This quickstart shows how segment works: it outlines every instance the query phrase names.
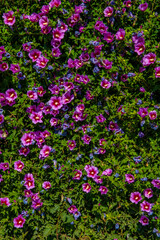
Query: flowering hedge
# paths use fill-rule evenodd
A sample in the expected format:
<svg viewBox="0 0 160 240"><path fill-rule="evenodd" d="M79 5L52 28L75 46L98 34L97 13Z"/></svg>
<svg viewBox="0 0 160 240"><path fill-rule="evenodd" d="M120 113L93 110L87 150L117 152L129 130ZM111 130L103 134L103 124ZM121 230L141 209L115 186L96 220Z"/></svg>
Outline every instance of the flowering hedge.
<svg viewBox="0 0 160 240"><path fill-rule="evenodd" d="M159 98L160 91L159 24L159 15L160 5L158 0L136 1L109 1L79 0L75 1L57 0L12 1L6 0L1 3L2 14L0 20L0 106L0 185L1 189L0 202L0 236L4 239L67 239L103 239L108 240L123 239L134 240L139 239L148 240L160 238L160 197L159 152L160 134L159 125L160 115L159 111L160 107Z"/></svg>

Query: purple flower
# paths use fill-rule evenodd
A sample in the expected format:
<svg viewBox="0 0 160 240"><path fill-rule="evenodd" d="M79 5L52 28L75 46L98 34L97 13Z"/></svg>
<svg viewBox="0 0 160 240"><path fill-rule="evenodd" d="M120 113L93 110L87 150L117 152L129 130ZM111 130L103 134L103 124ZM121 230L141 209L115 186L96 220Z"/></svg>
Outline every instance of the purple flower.
<svg viewBox="0 0 160 240"><path fill-rule="evenodd" d="M14 227L18 228L22 228L26 220L24 219L22 215L18 215L18 217L14 218L13 223L14 223Z"/></svg>
<svg viewBox="0 0 160 240"><path fill-rule="evenodd" d="M75 140L68 140L67 144L70 150L72 151L76 146L76 144Z"/></svg>
<svg viewBox="0 0 160 240"><path fill-rule="evenodd" d="M153 192L151 188L146 188L148 189L145 189L143 193L145 197L149 199L149 198L153 197Z"/></svg>
<svg viewBox="0 0 160 240"><path fill-rule="evenodd" d="M105 69L111 69L112 68L112 64L113 62L108 61L110 60L104 59L106 60L102 60L102 63Z"/></svg>
<svg viewBox="0 0 160 240"><path fill-rule="evenodd" d="M100 85L101 87L107 89L111 87L111 83L107 80L106 79L102 80L102 81Z"/></svg>
<svg viewBox="0 0 160 240"><path fill-rule="evenodd" d="M53 96L55 97L51 97L51 99L49 101L49 105L51 106L53 110L57 110L61 108L62 108L63 104L62 102L62 98L60 97Z"/></svg>
<svg viewBox="0 0 160 240"><path fill-rule="evenodd" d="M60 31L57 27L55 30L54 28L52 32L53 34L53 39L56 40L60 40L64 38L64 32Z"/></svg>
<svg viewBox="0 0 160 240"><path fill-rule="evenodd" d="M57 126L58 124L58 119L53 117L53 118L50 119L50 122L51 126Z"/></svg>
<svg viewBox="0 0 160 240"><path fill-rule="evenodd" d="M144 215L142 216L141 217L139 221L143 226L150 224L149 223L149 219L145 216Z"/></svg>
<svg viewBox="0 0 160 240"><path fill-rule="evenodd" d="M105 17L110 17L113 13L113 8L111 7L106 7L104 11L105 12L103 12Z"/></svg>
<svg viewBox="0 0 160 240"><path fill-rule="evenodd" d="M148 203L150 202L144 201L140 204L141 208L141 212L142 211L150 212L152 207L152 204Z"/></svg>
<svg viewBox="0 0 160 240"><path fill-rule="evenodd" d="M100 123L104 122L106 119L101 113L99 116L96 116L97 122Z"/></svg>
<svg viewBox="0 0 160 240"><path fill-rule="evenodd" d="M9 70L11 70L13 74L21 71L20 70L19 64L11 64Z"/></svg>
<svg viewBox="0 0 160 240"><path fill-rule="evenodd" d="M102 172L101 176L105 175L106 176L111 176L112 172L113 172L112 169L106 169L106 170Z"/></svg>
<svg viewBox="0 0 160 240"><path fill-rule="evenodd" d="M43 182L42 186L45 190L51 188L51 183L48 181L44 181L46 182Z"/></svg>
<svg viewBox="0 0 160 240"><path fill-rule="evenodd" d="M10 199L6 197L4 198L0 198L0 203L1 205L4 204L9 207L11 204L9 200Z"/></svg>
<svg viewBox="0 0 160 240"><path fill-rule="evenodd" d="M36 60L36 66L43 68L45 68L49 60L46 58L42 56L40 57Z"/></svg>
<svg viewBox="0 0 160 240"><path fill-rule="evenodd" d="M159 189L160 189L160 180L158 179L154 179L154 181L153 179L151 183L153 184L154 188L155 187Z"/></svg>
<svg viewBox="0 0 160 240"><path fill-rule="evenodd" d="M89 144L91 140L91 137L90 136L85 134L81 139L83 140L85 144Z"/></svg>
<svg viewBox="0 0 160 240"><path fill-rule="evenodd" d="M37 200L32 202L31 208L32 207L34 209L40 208L43 204L40 200L40 199Z"/></svg>
<svg viewBox="0 0 160 240"><path fill-rule="evenodd" d="M2 64L0 64L0 71L4 72L4 71L8 70L8 64L6 62L2 62Z"/></svg>
<svg viewBox="0 0 160 240"><path fill-rule="evenodd" d="M96 175L93 179L97 184L102 184L103 180L100 176Z"/></svg>
<svg viewBox="0 0 160 240"><path fill-rule="evenodd" d="M104 36L103 40L107 41L107 43L109 43L113 42L114 38L114 34L111 33L111 32L107 32L103 34Z"/></svg>
<svg viewBox="0 0 160 240"><path fill-rule="evenodd" d="M99 190L101 193L101 195L106 194L107 194L108 190L105 186L100 186Z"/></svg>
<svg viewBox="0 0 160 240"><path fill-rule="evenodd" d="M4 115L2 113L0 116L0 126L4 121Z"/></svg>
<svg viewBox="0 0 160 240"><path fill-rule="evenodd" d="M140 4L138 8L142 11L145 11L148 7L148 3L146 2L142 4Z"/></svg>
<svg viewBox="0 0 160 240"><path fill-rule="evenodd" d="M145 92L146 90L142 87L140 87L140 92Z"/></svg>
<svg viewBox="0 0 160 240"><path fill-rule="evenodd" d="M137 43L139 44L135 44L134 48L135 46L135 52L139 55L141 55L145 50L145 45L142 43Z"/></svg>
<svg viewBox="0 0 160 240"><path fill-rule="evenodd" d="M39 26L42 28L46 28L48 26L49 22L49 20L47 16L42 16L39 21Z"/></svg>
<svg viewBox="0 0 160 240"><path fill-rule="evenodd" d="M59 48L52 48L52 56L54 57L58 57L62 54Z"/></svg>
<svg viewBox="0 0 160 240"><path fill-rule="evenodd" d="M22 155L27 156L30 151L28 147L23 147L19 150L18 150L20 155Z"/></svg>
<svg viewBox="0 0 160 240"><path fill-rule="evenodd" d="M74 177L73 176L73 180L80 180L80 179L82 176L82 171L76 169L76 171L75 169L76 173Z"/></svg>
<svg viewBox="0 0 160 240"><path fill-rule="evenodd" d="M117 35L115 35L117 40L123 40L125 36L125 30L120 28L119 28L118 32L115 34Z"/></svg>
<svg viewBox="0 0 160 240"><path fill-rule="evenodd" d="M75 214L78 210L75 205L71 205L68 209L69 213Z"/></svg>
<svg viewBox="0 0 160 240"><path fill-rule="evenodd" d="M89 193L91 189L91 187L89 183L84 183L83 185L82 183L82 188L84 192Z"/></svg>
<svg viewBox="0 0 160 240"><path fill-rule="evenodd" d="M27 91L27 96L32 100L36 100L38 97L37 93L31 90Z"/></svg>
<svg viewBox="0 0 160 240"><path fill-rule="evenodd" d="M157 113L154 109L153 111L150 111L149 113L149 117L152 121L153 120L157 118Z"/></svg>
<svg viewBox="0 0 160 240"><path fill-rule="evenodd" d="M15 22L15 16L13 16L14 12L12 11L10 11L6 13L3 13L2 17L4 18L4 23L7 25L12 26Z"/></svg>
<svg viewBox="0 0 160 240"><path fill-rule="evenodd" d="M9 169L9 163L5 162L6 163L1 162L0 165L0 170L1 168L4 172L5 171Z"/></svg>
<svg viewBox="0 0 160 240"><path fill-rule="evenodd" d="M140 115L140 117L144 117L143 118L148 115L148 111L147 108L139 108L139 112L136 113Z"/></svg>
<svg viewBox="0 0 160 240"><path fill-rule="evenodd" d="M27 189L28 190L35 188L34 181L35 180L29 180L25 181L24 185Z"/></svg>
<svg viewBox="0 0 160 240"><path fill-rule="evenodd" d="M156 54L152 53L147 53L149 54L145 55L144 56L141 62L142 62L143 66L148 66L152 64L154 64L154 63L156 60Z"/></svg>
<svg viewBox="0 0 160 240"><path fill-rule="evenodd" d="M38 61L37 60L41 55L41 51L37 50L38 49L34 49L30 51L28 55L31 60L32 58L32 62Z"/></svg>
<svg viewBox="0 0 160 240"><path fill-rule="evenodd" d="M112 131L118 130L119 129L118 124L111 121L110 121L108 129Z"/></svg>
<svg viewBox="0 0 160 240"><path fill-rule="evenodd" d="M134 182L135 180L134 176L131 174L125 174L125 181L129 183L129 184Z"/></svg>
<svg viewBox="0 0 160 240"><path fill-rule="evenodd" d="M155 72L155 76L156 78L160 78L160 66L155 68L154 67Z"/></svg>
<svg viewBox="0 0 160 240"><path fill-rule="evenodd" d="M29 117L32 121L32 123L37 124L38 123L42 123L43 121L42 120L43 116L42 111L38 111L40 112L32 112L30 116Z"/></svg>
<svg viewBox="0 0 160 240"><path fill-rule="evenodd" d="M141 194L138 192L132 192L130 196L130 201L133 203L138 204L138 202L142 200Z"/></svg>
<svg viewBox="0 0 160 240"><path fill-rule="evenodd" d="M40 155L39 156L40 158L44 158L48 157L52 149L50 146L44 145L42 149L40 151Z"/></svg>
<svg viewBox="0 0 160 240"><path fill-rule="evenodd" d="M18 160L19 161L14 162L14 169L20 172L21 172L24 167L24 163L22 161Z"/></svg>
<svg viewBox="0 0 160 240"><path fill-rule="evenodd" d="M87 177L93 178L93 179L97 176L98 172L98 168L93 166L91 166L86 170L87 174Z"/></svg>
<svg viewBox="0 0 160 240"><path fill-rule="evenodd" d="M71 102L74 98L74 97L73 93L72 95L70 95L70 91L67 92L62 95L62 100L63 104L67 104Z"/></svg>
<svg viewBox="0 0 160 240"><path fill-rule="evenodd" d="M27 43L22 44L23 50L27 52L31 52L30 51L32 47L30 43L31 42L27 42Z"/></svg>
<svg viewBox="0 0 160 240"><path fill-rule="evenodd" d="M14 89L10 88L12 89L8 89L5 93L5 98L9 101L13 101L17 98L17 94Z"/></svg>

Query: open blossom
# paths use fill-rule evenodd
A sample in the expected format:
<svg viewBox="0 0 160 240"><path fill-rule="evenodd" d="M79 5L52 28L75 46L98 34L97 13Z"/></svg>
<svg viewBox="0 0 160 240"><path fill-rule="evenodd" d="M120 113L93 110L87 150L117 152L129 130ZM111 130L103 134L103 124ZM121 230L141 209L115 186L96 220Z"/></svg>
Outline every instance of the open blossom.
<svg viewBox="0 0 160 240"><path fill-rule="evenodd" d="M21 141L24 146L28 146L32 144L33 143L33 139L34 139L33 135L32 135L29 133L24 133L24 134L21 139Z"/></svg>
<svg viewBox="0 0 160 240"><path fill-rule="evenodd" d="M113 172L112 169L106 169L106 170L102 172L101 176L105 175L106 176L111 176L112 172Z"/></svg>
<svg viewBox="0 0 160 240"><path fill-rule="evenodd" d="M54 57L58 57L62 54L59 48L52 48L52 56Z"/></svg>
<svg viewBox="0 0 160 240"><path fill-rule="evenodd" d="M12 89L8 89L5 93L5 98L9 101L13 101L17 98L17 94L15 90L11 88Z"/></svg>
<svg viewBox="0 0 160 240"><path fill-rule="evenodd" d="M14 169L20 172L21 172L24 167L24 163L22 161L18 160L19 161L14 162Z"/></svg>
<svg viewBox="0 0 160 240"><path fill-rule="evenodd" d="M70 150L72 151L76 146L76 144L75 140L68 140L67 144Z"/></svg>
<svg viewBox="0 0 160 240"><path fill-rule="evenodd" d="M81 139L83 140L85 144L89 144L91 140L91 137L88 135L84 135Z"/></svg>
<svg viewBox="0 0 160 240"><path fill-rule="evenodd" d="M111 7L106 7L104 11L105 12L103 12L105 17L111 17L111 16L113 13L113 8Z"/></svg>
<svg viewBox="0 0 160 240"><path fill-rule="evenodd" d="M115 34L117 35L115 35L117 40L123 40L125 36L125 30L120 28L119 28L118 32Z"/></svg>
<svg viewBox="0 0 160 240"><path fill-rule="evenodd" d="M73 180L80 180L80 179L82 176L82 171L76 169L75 171L76 173L74 177L73 176Z"/></svg>
<svg viewBox="0 0 160 240"><path fill-rule="evenodd" d="M29 180L25 181L24 186L29 190L35 188L34 182L34 178L33 180Z"/></svg>
<svg viewBox="0 0 160 240"><path fill-rule="evenodd" d="M31 90L27 91L27 96L32 100L36 100L38 97L37 93Z"/></svg>
<svg viewBox="0 0 160 240"><path fill-rule="evenodd" d="M4 198L0 198L0 203L1 205L4 204L9 207L11 204L9 200L10 199L6 197Z"/></svg>
<svg viewBox="0 0 160 240"><path fill-rule="evenodd" d="M49 2L49 5L51 8L56 7L56 8L59 7L60 3L61 5L61 0L51 0L51 2Z"/></svg>
<svg viewBox="0 0 160 240"><path fill-rule="evenodd" d="M44 189L48 189L51 188L51 183L48 181L44 181L46 182L43 182L42 186Z"/></svg>
<svg viewBox="0 0 160 240"><path fill-rule="evenodd" d="M131 174L125 174L125 179L126 177L125 181L129 183L129 184L134 182L135 180L134 176Z"/></svg>
<svg viewBox="0 0 160 240"><path fill-rule="evenodd" d="M2 64L0 64L0 71L4 72L4 71L8 70L8 64L6 62L2 62Z"/></svg>
<svg viewBox="0 0 160 240"><path fill-rule="evenodd" d="M42 149L40 151L40 157L44 158L48 157L52 149L50 146L44 145Z"/></svg>
<svg viewBox="0 0 160 240"><path fill-rule="evenodd" d="M78 210L75 205L71 205L68 209L69 213L75 214Z"/></svg>
<svg viewBox="0 0 160 240"><path fill-rule="evenodd" d="M138 8L142 11L144 12L148 7L148 3L146 2L142 4L140 4Z"/></svg>
<svg viewBox="0 0 160 240"><path fill-rule="evenodd" d="M111 87L111 83L107 80L105 79L104 81L103 79L100 85L101 87L107 89Z"/></svg>
<svg viewBox="0 0 160 240"><path fill-rule="evenodd" d="M160 66L158 67L157 67L153 70L155 70L155 76L156 78L160 78Z"/></svg>
<svg viewBox="0 0 160 240"><path fill-rule="evenodd" d="M114 121L110 121L108 129L112 131L120 130L119 129L119 128L118 124L113 122Z"/></svg>
<svg viewBox="0 0 160 240"><path fill-rule="evenodd" d="M45 68L49 60L46 58L42 56L38 58L36 62L36 66L43 68Z"/></svg>
<svg viewBox="0 0 160 240"><path fill-rule="evenodd" d="M157 118L157 113L154 109L153 111L150 111L149 113L149 117L152 121L153 120Z"/></svg>
<svg viewBox="0 0 160 240"><path fill-rule="evenodd" d="M41 207L43 204L39 198L38 200L34 201L32 201L32 205L30 206L34 209L37 209Z"/></svg>
<svg viewBox="0 0 160 240"><path fill-rule="evenodd" d="M145 216L144 215L142 216L141 217L139 221L143 226L150 224L149 223L149 219Z"/></svg>
<svg viewBox="0 0 160 240"><path fill-rule="evenodd" d="M109 43L113 42L114 38L114 34L111 33L111 32L107 32L102 35L104 36L103 40L107 41L107 43Z"/></svg>
<svg viewBox="0 0 160 240"><path fill-rule="evenodd" d="M148 111L147 108L139 108L139 112L136 112L141 116L139 117L144 117L148 115Z"/></svg>
<svg viewBox="0 0 160 240"><path fill-rule="evenodd" d="M141 60L143 66L148 66L152 64L154 64L154 63L156 60L156 54L152 53L148 53L147 55L144 55L143 60L142 58L142 62Z"/></svg>
<svg viewBox="0 0 160 240"><path fill-rule="evenodd" d="M20 70L19 64L11 64L9 70L11 70L13 74L21 71Z"/></svg>
<svg viewBox="0 0 160 240"><path fill-rule="evenodd" d="M141 212L142 211L150 212L152 207L152 204L148 203L150 202L144 201L140 204L141 208Z"/></svg>
<svg viewBox="0 0 160 240"><path fill-rule="evenodd" d="M57 110L61 108L62 108L63 104L62 99L63 98L59 97L53 96L55 97L51 97L50 101L49 99L49 104L52 108L53 110Z"/></svg>
<svg viewBox="0 0 160 240"><path fill-rule="evenodd" d="M143 193L145 197L149 199L149 198L153 197L153 190L150 188L146 188L148 189L145 189Z"/></svg>
<svg viewBox="0 0 160 240"><path fill-rule="evenodd" d="M154 181L153 179L151 183L153 184L154 188L155 187L159 189L160 189L160 180L158 179L154 179Z"/></svg>
<svg viewBox="0 0 160 240"><path fill-rule="evenodd" d="M24 219L22 215L18 215L18 217L14 218L13 223L14 223L14 227L18 228L22 228L26 220Z"/></svg>
<svg viewBox="0 0 160 240"><path fill-rule="evenodd" d="M145 49L145 45L142 43L137 43L139 44L135 44L134 48L135 46L135 51L138 55L142 55L140 54L144 53Z"/></svg>
<svg viewBox="0 0 160 240"><path fill-rule="evenodd" d="M34 49L30 51L28 55L29 57L32 61L33 62L37 61L37 60L41 55L41 51L37 50L38 49Z"/></svg>
<svg viewBox="0 0 160 240"><path fill-rule="evenodd" d="M64 32L60 31L57 27L55 30L54 28L52 32L53 34L53 39L56 40L60 40L64 38Z"/></svg>
<svg viewBox="0 0 160 240"><path fill-rule="evenodd" d="M112 68L112 64L113 62L108 61L110 60L104 59L106 60L102 60L102 65L103 65L105 69L111 69Z"/></svg>
<svg viewBox="0 0 160 240"><path fill-rule="evenodd" d="M49 22L49 20L47 16L42 16L39 21L39 26L42 28L46 28L48 26Z"/></svg>
<svg viewBox="0 0 160 240"><path fill-rule="evenodd" d="M101 193L101 195L106 194L107 194L108 190L105 186L100 186L99 190Z"/></svg>
<svg viewBox="0 0 160 240"><path fill-rule="evenodd" d="M98 116L96 116L96 119L98 123L102 123L107 119L101 114Z"/></svg>
<svg viewBox="0 0 160 240"><path fill-rule="evenodd" d="M15 23L15 16L13 16L14 12L12 11L10 11L6 13L3 13L2 18L3 16L4 22L5 24L11 26Z"/></svg>
<svg viewBox="0 0 160 240"><path fill-rule="evenodd" d="M99 172L97 167L91 166L86 170L87 174L87 177L95 178L97 176L98 172Z"/></svg>
<svg viewBox="0 0 160 240"><path fill-rule="evenodd" d="M132 192L130 196L130 201L133 203L138 204L138 202L142 200L141 194L138 192Z"/></svg>
<svg viewBox="0 0 160 240"><path fill-rule="evenodd" d="M1 162L0 165L0 170L3 169L1 170L5 171L9 169L9 163L5 162L6 163Z"/></svg>
<svg viewBox="0 0 160 240"><path fill-rule="evenodd" d="M89 193L91 189L91 188L90 184L86 183L84 183L83 185L82 183L82 188L84 192Z"/></svg>
<svg viewBox="0 0 160 240"><path fill-rule="evenodd" d="M43 115L41 111L39 112L32 112L30 116L29 117L32 121L32 123L37 124L38 123L42 123L43 121L42 122Z"/></svg>

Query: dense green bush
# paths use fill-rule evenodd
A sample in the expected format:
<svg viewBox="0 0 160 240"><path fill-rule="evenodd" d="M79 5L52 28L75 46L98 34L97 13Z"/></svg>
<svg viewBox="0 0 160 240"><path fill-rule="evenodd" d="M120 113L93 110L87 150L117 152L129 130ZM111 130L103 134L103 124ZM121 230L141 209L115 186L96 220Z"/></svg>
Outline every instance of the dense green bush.
<svg viewBox="0 0 160 240"><path fill-rule="evenodd" d="M160 192L159 157L160 132L159 125L160 64L159 51L160 47L159 38L160 33L159 24L159 16L160 4L158 0L136 1L107 1L83 0L72 1L60 0L45 1L41 0L15 1L6 0L0 3L1 10L0 27L0 142L0 185L1 189L0 202L0 239L64 239L68 240L77 239L95 240L110 239L147 240L158 239L160 235Z"/></svg>

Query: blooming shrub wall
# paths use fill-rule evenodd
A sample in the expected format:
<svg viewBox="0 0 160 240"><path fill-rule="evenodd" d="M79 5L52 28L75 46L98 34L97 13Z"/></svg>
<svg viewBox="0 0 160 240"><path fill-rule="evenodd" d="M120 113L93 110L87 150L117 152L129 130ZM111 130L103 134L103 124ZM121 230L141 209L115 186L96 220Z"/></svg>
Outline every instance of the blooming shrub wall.
<svg viewBox="0 0 160 240"><path fill-rule="evenodd" d="M1 2L0 35L0 183L1 190L0 201L0 234L3 239L94 239L127 239L132 240L141 239L145 240L156 239L160 237L160 200L159 149L160 135L159 128L160 110L159 96L160 92L159 17L160 4L158 0L136 1L105 1L83 0L75 1L57 0L8 1Z"/></svg>

